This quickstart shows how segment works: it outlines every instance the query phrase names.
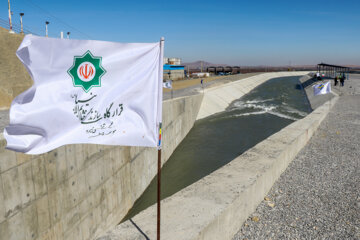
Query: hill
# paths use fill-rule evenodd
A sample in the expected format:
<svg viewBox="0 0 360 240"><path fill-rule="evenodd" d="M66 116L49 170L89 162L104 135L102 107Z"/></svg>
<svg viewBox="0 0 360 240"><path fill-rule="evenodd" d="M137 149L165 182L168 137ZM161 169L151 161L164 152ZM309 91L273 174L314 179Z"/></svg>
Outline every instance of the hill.
<svg viewBox="0 0 360 240"><path fill-rule="evenodd" d="M203 69L206 69L207 67L214 66L229 66L226 64L216 64L204 61L195 61L197 62L183 63L183 65L187 67L185 68L189 67L189 69L200 69L201 67L201 62L203 65Z"/></svg>
<svg viewBox="0 0 360 240"><path fill-rule="evenodd" d="M22 41L24 35L18 34L10 34L8 30L0 27L0 92L0 109L5 109L9 107L13 98L30 87L32 85L32 81L30 77L25 68L15 54L17 49Z"/></svg>

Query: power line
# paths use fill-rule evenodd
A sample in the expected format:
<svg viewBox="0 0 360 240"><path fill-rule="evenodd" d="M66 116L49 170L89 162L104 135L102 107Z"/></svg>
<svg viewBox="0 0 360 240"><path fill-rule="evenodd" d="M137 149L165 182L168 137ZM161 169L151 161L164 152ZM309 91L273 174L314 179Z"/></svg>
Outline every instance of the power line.
<svg viewBox="0 0 360 240"><path fill-rule="evenodd" d="M7 20L0 18L0 26L4 27L5 28L9 28L9 24L8 20ZM12 23L13 27L13 31L14 30L17 32L21 32L21 26L20 26L17 24ZM24 32L25 33L37 35L40 35L32 31L27 28L23 27L25 28L23 28Z"/></svg>
<svg viewBox="0 0 360 240"><path fill-rule="evenodd" d="M0 22L3 27L8 29L9 27L9 22L3 19L0 19ZM17 25L16 27L13 23L13 26L12 26L14 30L18 30Z"/></svg>
<svg viewBox="0 0 360 240"><path fill-rule="evenodd" d="M33 2L29 0L25 0L33 6L37 8L42 11L48 15L48 17L51 17L55 19L64 25L74 30L84 36L90 39L92 39L92 37L83 32L72 26L68 24L62 20L58 18L52 14L48 11L42 8Z"/></svg>
<svg viewBox="0 0 360 240"><path fill-rule="evenodd" d="M37 34L40 32L42 32L42 29L36 26L32 26L30 27L29 25L25 24L23 24L25 30L26 27L28 30L29 31L36 35L39 35L40 37L40 34ZM13 15L18 15L21 13L19 12L15 9L16 10L12 10L12 12L15 14ZM37 33L34 33L34 31L32 30L31 31L28 29L34 29ZM24 18L25 22L27 21L26 18L27 18L26 16ZM11 22L14 24L14 21Z"/></svg>

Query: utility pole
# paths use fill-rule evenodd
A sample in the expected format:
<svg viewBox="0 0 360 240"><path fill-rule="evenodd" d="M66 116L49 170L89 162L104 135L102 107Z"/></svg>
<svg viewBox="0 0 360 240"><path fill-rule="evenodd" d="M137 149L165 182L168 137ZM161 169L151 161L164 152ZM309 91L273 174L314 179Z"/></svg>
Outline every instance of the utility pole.
<svg viewBox="0 0 360 240"><path fill-rule="evenodd" d="M201 74L203 71L203 61L201 61Z"/></svg>
<svg viewBox="0 0 360 240"><path fill-rule="evenodd" d="M21 33L24 34L23 27L23 23L22 18L24 15L24 13L20 13L20 19L21 29Z"/></svg>
<svg viewBox="0 0 360 240"><path fill-rule="evenodd" d="M51 22L47 21L45 22L46 26L46 30L45 28L46 32L46 37L48 37L48 24Z"/></svg>
<svg viewBox="0 0 360 240"><path fill-rule="evenodd" d="M9 19L9 29L10 27L9 33L15 33L12 29L12 23L11 16L12 14L10 6L10 0L8 0L8 5Z"/></svg>

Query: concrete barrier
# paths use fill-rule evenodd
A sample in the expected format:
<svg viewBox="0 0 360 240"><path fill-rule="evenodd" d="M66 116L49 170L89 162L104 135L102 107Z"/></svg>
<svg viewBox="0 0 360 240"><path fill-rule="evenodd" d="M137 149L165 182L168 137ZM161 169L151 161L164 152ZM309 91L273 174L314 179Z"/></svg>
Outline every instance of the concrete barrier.
<svg viewBox="0 0 360 240"><path fill-rule="evenodd" d="M157 173L157 150L153 148L105 146L97 145L68 145L57 149L46 154L32 156L5 150L6 142L0 133L0 240L7 240L52 239L81 240L92 239L120 222ZM176 147L188 133L196 119L202 99L202 94L163 102L163 140L162 163L166 162Z"/></svg>
<svg viewBox="0 0 360 240"><path fill-rule="evenodd" d="M282 77L289 76L301 76L306 74L309 72L272 72L270 73L265 73L257 75L230 83L207 89L204 92L204 96L199 113L197 117L197 120L201 119L214 114L218 112L224 111L229 105L233 101L241 97L249 92L256 87L272 78Z"/></svg>
<svg viewBox="0 0 360 240"><path fill-rule="evenodd" d="M306 144L336 102L339 97L335 97L316 109L306 117L291 124L247 151L228 164L202 179L168 198L162 201L162 211L161 234L163 239L200 240L231 239L249 215L253 212L277 179L297 154ZM156 206L154 205L145 210L132 219L138 226L151 240L156 238ZM124 239L144 239L143 235L128 221L123 223L107 234L111 240Z"/></svg>

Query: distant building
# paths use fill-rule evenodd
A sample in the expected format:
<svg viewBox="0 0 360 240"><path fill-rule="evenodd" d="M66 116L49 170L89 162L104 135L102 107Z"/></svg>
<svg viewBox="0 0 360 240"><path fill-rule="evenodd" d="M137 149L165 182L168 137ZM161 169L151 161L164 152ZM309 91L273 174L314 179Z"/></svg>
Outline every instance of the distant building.
<svg viewBox="0 0 360 240"><path fill-rule="evenodd" d="M181 59L179 58L164 58L164 64L173 65L181 65Z"/></svg>
<svg viewBox="0 0 360 240"><path fill-rule="evenodd" d="M177 80L182 79L185 77L185 67L181 65L176 65L164 64L163 71L163 79L165 80L169 80L169 79L173 80Z"/></svg>

